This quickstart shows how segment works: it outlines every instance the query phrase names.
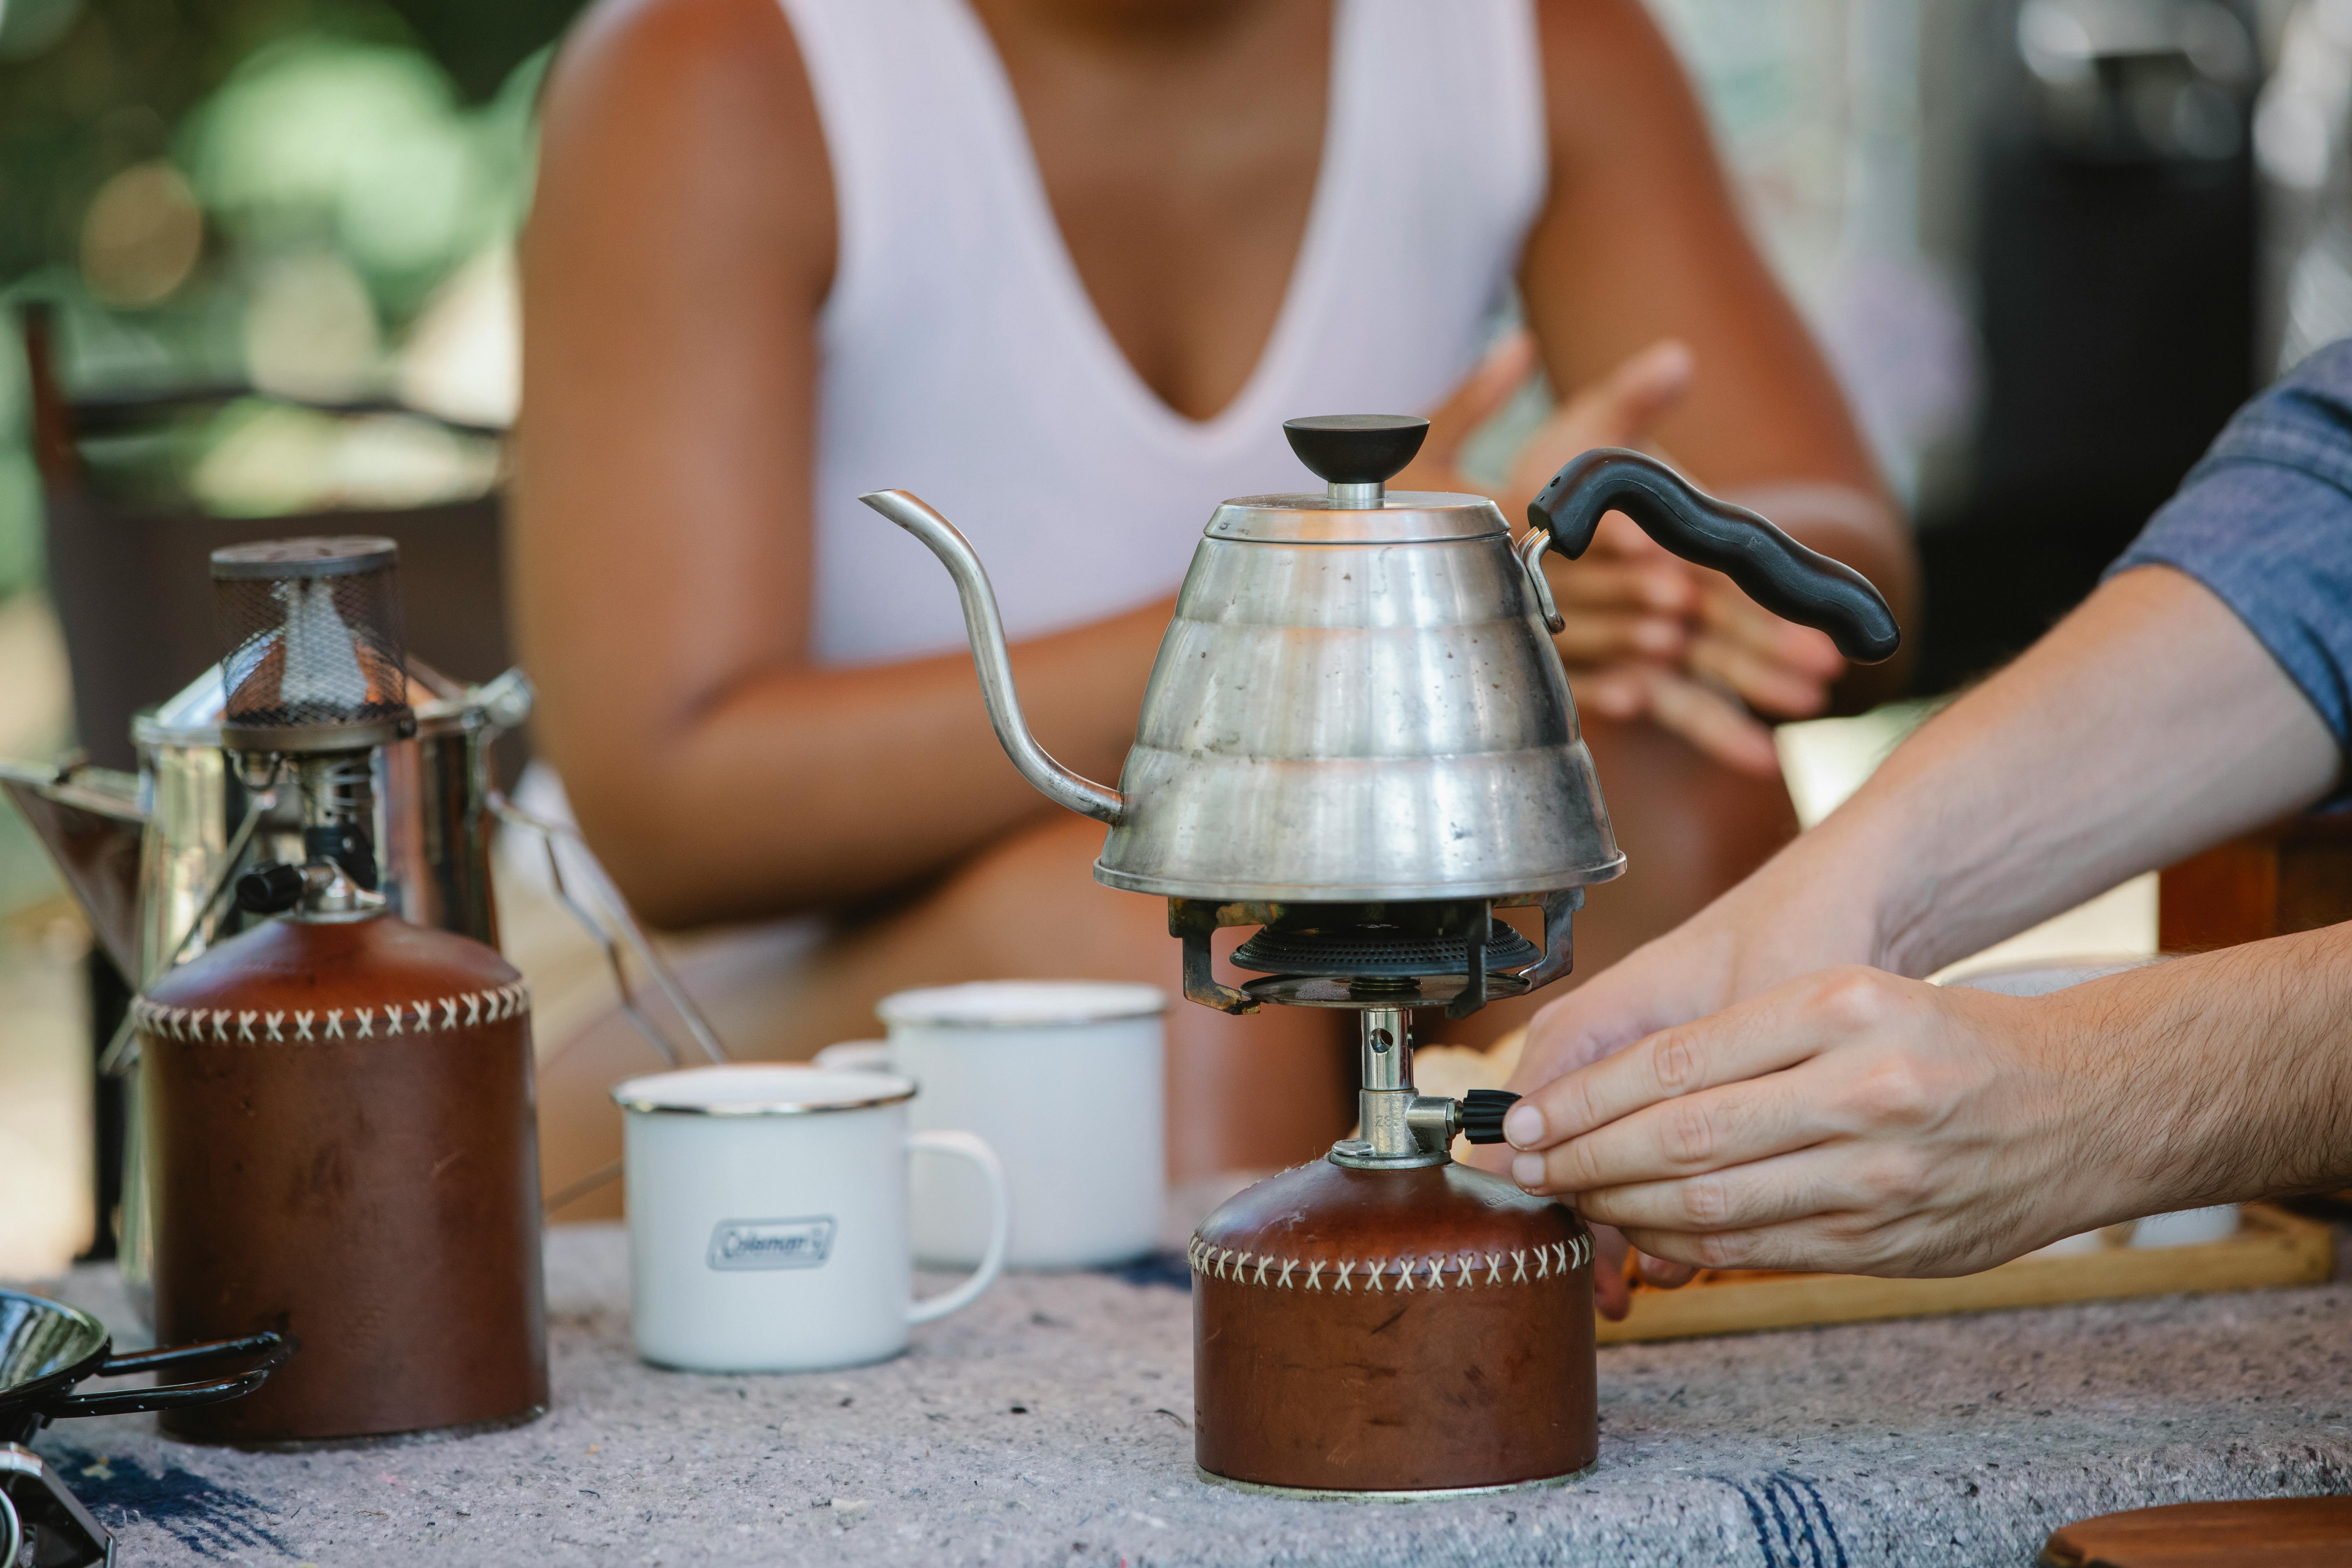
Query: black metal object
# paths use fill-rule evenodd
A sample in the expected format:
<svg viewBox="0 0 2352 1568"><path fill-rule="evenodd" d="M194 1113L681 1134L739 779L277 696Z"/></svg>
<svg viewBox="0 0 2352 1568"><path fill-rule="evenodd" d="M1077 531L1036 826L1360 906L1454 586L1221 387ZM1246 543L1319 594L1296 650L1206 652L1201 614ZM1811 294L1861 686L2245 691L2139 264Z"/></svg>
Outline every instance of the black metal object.
<svg viewBox="0 0 2352 1568"><path fill-rule="evenodd" d="M40 1456L23 1445L0 1441L0 1563L11 1568L95 1568L113 1563L112 1536L89 1514Z"/></svg>
<svg viewBox="0 0 2352 1568"><path fill-rule="evenodd" d="M1394 923L1370 924L1328 922L1311 907L1263 928L1231 956L1234 966L1258 973L1373 979L1465 973L1470 942L1464 934L1443 934ZM1507 925L1491 927L1483 960L1486 970L1516 972L1539 963L1541 951Z"/></svg>
<svg viewBox="0 0 2352 1568"><path fill-rule="evenodd" d="M1461 1128L1463 1137L1472 1144L1496 1144L1505 1142L1502 1125L1506 1113L1521 1097L1505 1090L1475 1089L1466 1092L1462 1100Z"/></svg>
<svg viewBox="0 0 2352 1568"><path fill-rule="evenodd" d="M367 891L377 891L380 872L375 846L362 817L324 825L312 825L304 829L304 849L310 864L331 861L339 866L354 883Z"/></svg>
<svg viewBox="0 0 2352 1568"><path fill-rule="evenodd" d="M1973 104L1968 269L1974 279L1985 370L1981 416L1962 457L1963 480L1924 505L1919 533L1925 599L1916 684L1925 693L1953 689L2014 658L2092 591L2103 572L2166 500L2258 381L2257 277L2260 219L2252 140L2252 82L2228 87L2227 141L2193 150L2147 136L2149 100L2194 86L2190 61L2153 52L2099 59L2067 115L2018 51L2018 0L1980 6L1980 30L1952 68ZM2252 33L2252 7L2222 0ZM2206 83L2200 96L2218 105L2222 83Z"/></svg>
<svg viewBox="0 0 2352 1568"><path fill-rule="evenodd" d="M1322 904L1234 902L1171 899L1170 931L1182 942L1184 994L1196 1003L1235 1015L1253 1012L1263 1003L1344 1007L1444 1006L1449 1018L1465 1018L1499 996L1522 994L1568 973L1572 964L1572 915L1585 901L1583 889L1471 900ZM1234 963L1266 975L1237 989L1214 976L1210 942L1219 927L1264 928L1234 954ZM1546 940L1540 951L1516 931L1493 921L1494 909L1540 906Z"/></svg>
<svg viewBox="0 0 2352 1568"><path fill-rule="evenodd" d="M83 961L90 1010L92 1052L90 1056L94 1207L94 1226L89 1246L80 1258L87 1261L112 1260L118 1253L116 1218L121 1197L127 1096L123 1078L100 1069L99 1062L127 1012L132 994L131 986L101 944L94 943Z"/></svg>
<svg viewBox="0 0 2352 1568"><path fill-rule="evenodd" d="M114 1355L107 1329L93 1315L53 1300L16 1290L0 1289L0 1443L24 1443L55 1419L160 1410L218 1402L251 1392L297 1351L291 1335L271 1330L227 1340ZM231 1360L252 1363L241 1371L181 1383L78 1394L75 1385L89 1379L176 1370Z"/></svg>
<svg viewBox="0 0 2352 1568"><path fill-rule="evenodd" d="M266 863L238 877L235 884L235 898L237 908L249 914L267 916L291 910L299 902L308 882L300 867L278 863Z"/></svg>
<svg viewBox="0 0 2352 1568"><path fill-rule="evenodd" d="M1295 418L1285 422L1284 432L1296 456L1318 477L1333 484L1381 483L1407 465L1422 447L1429 427L1428 418L1404 416L1349 415Z"/></svg>

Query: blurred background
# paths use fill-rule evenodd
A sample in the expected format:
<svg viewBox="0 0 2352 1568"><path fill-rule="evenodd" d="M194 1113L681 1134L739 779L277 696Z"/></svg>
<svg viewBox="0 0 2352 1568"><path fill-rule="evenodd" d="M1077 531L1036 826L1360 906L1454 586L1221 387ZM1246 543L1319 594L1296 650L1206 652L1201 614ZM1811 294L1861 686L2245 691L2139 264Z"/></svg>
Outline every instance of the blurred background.
<svg viewBox="0 0 2352 1568"><path fill-rule="evenodd" d="M1928 574L1916 700L1870 719L1788 727L1783 750L1803 815L1825 811L1930 702L2014 654L2078 599L2252 388L2352 325L2352 203L2345 142L2352 89L2352 0L1651 0L1702 88L1759 236L1829 349L1887 475L1915 511ZM0 0L0 757L44 763L75 750L128 768L127 706L160 700L203 667L76 684L94 653L75 630L93 566L51 545L65 522L101 508L152 542L191 518L266 519L331 509L432 519L494 564L502 430L515 416L518 377L513 242L529 200L536 86L576 0ZM43 854L15 813L0 809L0 1277L50 1271L100 1233L89 1065L92 1018L121 1001ZM2152 945L2153 891L2126 887L2049 940L2063 951ZM494 583L473 637L411 633L417 652L460 679L487 679L504 658Z"/></svg>

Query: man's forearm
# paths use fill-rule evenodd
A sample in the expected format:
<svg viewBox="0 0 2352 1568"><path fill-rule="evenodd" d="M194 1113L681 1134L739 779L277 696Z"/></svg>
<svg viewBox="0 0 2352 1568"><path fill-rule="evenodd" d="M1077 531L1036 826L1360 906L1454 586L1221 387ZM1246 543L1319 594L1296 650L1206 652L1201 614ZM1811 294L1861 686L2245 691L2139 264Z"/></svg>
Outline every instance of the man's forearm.
<svg viewBox="0 0 2352 1568"><path fill-rule="evenodd" d="M2169 962L2056 996L2045 1026L2065 1036L2053 1046L2083 1057L2080 1078L2105 1085L2111 1113L2103 1140L2125 1189L2109 1199L2113 1216L2352 1185L2352 1049L2347 1049L2346 1020L2352 1016L2352 925L2340 925Z"/></svg>
<svg viewBox="0 0 2352 1568"><path fill-rule="evenodd" d="M1790 853L1871 903L1876 916L1875 963L1920 976L2125 880L2317 800L2336 778L2340 754L2319 714L2233 612L2189 576L2155 566L2120 574L2013 664L1957 701L1895 752L1857 795Z"/></svg>

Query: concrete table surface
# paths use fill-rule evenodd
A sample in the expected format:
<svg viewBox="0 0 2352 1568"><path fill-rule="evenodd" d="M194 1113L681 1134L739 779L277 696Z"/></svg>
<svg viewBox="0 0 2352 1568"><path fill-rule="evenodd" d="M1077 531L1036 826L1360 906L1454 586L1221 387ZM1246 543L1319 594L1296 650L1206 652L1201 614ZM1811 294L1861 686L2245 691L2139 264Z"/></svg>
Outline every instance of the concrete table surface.
<svg viewBox="0 0 2352 1568"><path fill-rule="evenodd" d="M2051 1529L2077 1517L2162 1502L2352 1490L2352 1284L1603 1349L1600 1357L1602 1456L1590 1476L1566 1488L1414 1504L1306 1502L1243 1494L1196 1480L1192 1466L1190 1300L1181 1287L1097 1275L1011 1277L967 1312L917 1331L910 1353L883 1365L808 1375L728 1377L661 1373L635 1360L628 1338L625 1236L614 1226L555 1230L548 1245L554 1408L533 1426L460 1441L297 1454L247 1453L168 1442L144 1415L68 1422L37 1444L117 1536L121 1564L685 1563L1422 1564L2028 1564ZM47 1289L129 1328L112 1271L93 1267Z"/></svg>

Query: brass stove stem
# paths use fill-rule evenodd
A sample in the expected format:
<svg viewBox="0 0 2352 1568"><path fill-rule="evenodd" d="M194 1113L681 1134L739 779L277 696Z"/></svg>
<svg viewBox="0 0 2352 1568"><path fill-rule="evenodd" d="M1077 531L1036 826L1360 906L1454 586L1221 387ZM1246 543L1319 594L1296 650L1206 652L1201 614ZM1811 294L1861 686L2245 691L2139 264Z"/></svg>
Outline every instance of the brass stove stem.
<svg viewBox="0 0 2352 1568"><path fill-rule="evenodd" d="M1360 1136L1335 1142L1328 1157L1333 1163L1359 1168L1416 1168L1449 1163L1448 1146L1458 1124L1457 1103L1449 1099L1418 1095L1413 1085L1409 1012L1402 1008L1365 1008L1361 1013Z"/></svg>
<svg viewBox="0 0 2352 1568"><path fill-rule="evenodd" d="M1360 1013L1361 1029L1360 1115L1362 1137L1376 1155L1392 1158L1420 1153L1407 1120L1413 1091L1408 1014L1402 1009L1376 1008Z"/></svg>

